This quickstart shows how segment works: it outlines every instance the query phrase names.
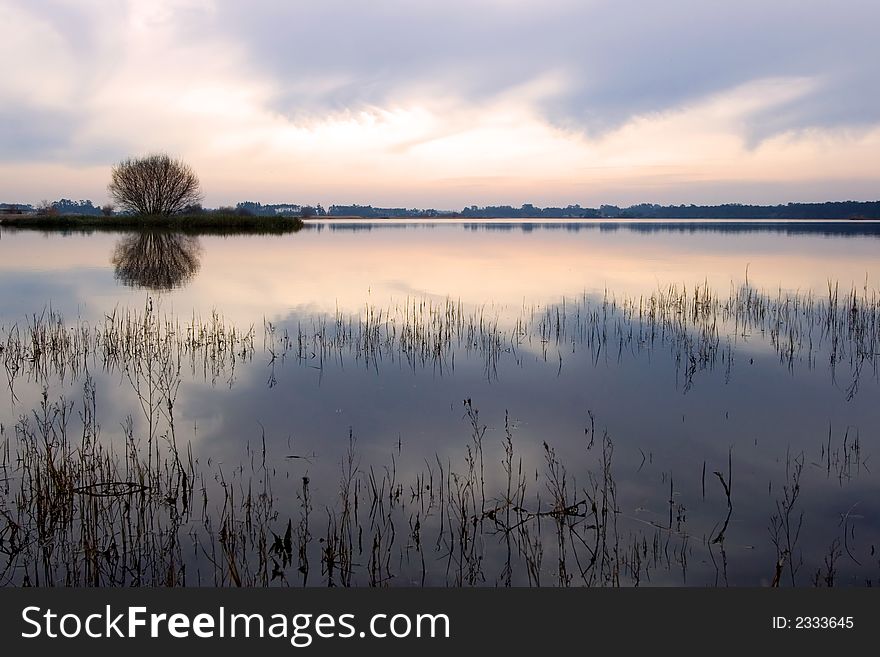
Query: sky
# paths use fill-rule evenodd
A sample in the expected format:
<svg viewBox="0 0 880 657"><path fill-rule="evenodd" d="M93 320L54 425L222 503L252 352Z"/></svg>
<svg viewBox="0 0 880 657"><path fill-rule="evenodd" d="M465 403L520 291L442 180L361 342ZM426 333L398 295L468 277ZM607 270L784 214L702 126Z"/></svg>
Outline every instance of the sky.
<svg viewBox="0 0 880 657"><path fill-rule="evenodd" d="M200 176L207 207L247 201L455 208L473 204L597 204L767 202L880 199L880 4L874 0L664 0L446 0L442 2L407 0L249 0L0 0L0 202L35 202L65 197L106 202L110 166L126 157L164 151L189 162Z"/></svg>

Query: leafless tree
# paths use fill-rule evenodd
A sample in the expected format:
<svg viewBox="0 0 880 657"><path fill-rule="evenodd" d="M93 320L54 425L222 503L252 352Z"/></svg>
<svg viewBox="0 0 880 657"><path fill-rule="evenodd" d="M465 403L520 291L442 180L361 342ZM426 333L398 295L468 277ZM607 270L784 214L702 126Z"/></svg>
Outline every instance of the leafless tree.
<svg viewBox="0 0 880 657"><path fill-rule="evenodd" d="M44 199L38 203L36 210L38 215L43 216L57 216L59 213L57 207L52 203Z"/></svg>
<svg viewBox="0 0 880 657"><path fill-rule="evenodd" d="M159 153L137 158L129 158L114 166L111 171L111 181L107 188L111 196L122 210L148 216L166 216L179 212L190 205L198 203L203 199L198 178L189 165L164 153Z"/></svg>

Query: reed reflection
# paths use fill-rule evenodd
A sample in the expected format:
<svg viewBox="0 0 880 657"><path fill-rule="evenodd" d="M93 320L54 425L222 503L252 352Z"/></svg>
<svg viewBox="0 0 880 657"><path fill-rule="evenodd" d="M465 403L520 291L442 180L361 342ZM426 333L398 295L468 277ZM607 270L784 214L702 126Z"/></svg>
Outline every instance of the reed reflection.
<svg viewBox="0 0 880 657"><path fill-rule="evenodd" d="M115 246L111 261L113 262L115 278L126 286L156 290L169 290L182 287L192 279L199 270L202 247L197 236L155 231L148 231L127 235L120 239Z"/></svg>

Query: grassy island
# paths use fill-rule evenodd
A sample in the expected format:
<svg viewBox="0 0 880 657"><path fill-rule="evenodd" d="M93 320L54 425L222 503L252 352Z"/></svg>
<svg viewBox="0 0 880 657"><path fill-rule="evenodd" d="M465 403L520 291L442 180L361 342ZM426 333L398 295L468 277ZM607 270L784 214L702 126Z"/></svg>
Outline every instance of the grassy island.
<svg viewBox="0 0 880 657"><path fill-rule="evenodd" d="M109 216L79 215L14 215L0 216L0 226L5 228L91 232L97 230L164 230L187 233L215 233L238 232L271 233L289 233L301 230L305 224L301 218L290 216L257 216L234 213L209 212L194 214L178 214L166 216L122 215Z"/></svg>

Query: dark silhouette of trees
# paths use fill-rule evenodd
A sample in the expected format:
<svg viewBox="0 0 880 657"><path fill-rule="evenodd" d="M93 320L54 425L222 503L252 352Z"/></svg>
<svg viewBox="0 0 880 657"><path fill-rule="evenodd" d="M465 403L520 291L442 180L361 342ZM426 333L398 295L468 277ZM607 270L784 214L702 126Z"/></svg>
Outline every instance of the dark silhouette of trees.
<svg viewBox="0 0 880 657"><path fill-rule="evenodd" d="M111 196L122 210L145 216L168 216L179 212L190 206L201 202L202 195L198 178L190 166L180 160L171 158L169 155L160 153L138 158L129 158L114 166L111 171L111 181L107 188Z"/></svg>
<svg viewBox="0 0 880 657"><path fill-rule="evenodd" d="M146 231L125 236L116 244L112 258L116 278L125 285L156 290L169 290L181 287L196 274L200 267L201 244L196 236L158 231Z"/></svg>
<svg viewBox="0 0 880 657"><path fill-rule="evenodd" d="M94 206L91 200L83 200L75 201L71 199L63 198L50 203L60 214L92 215L95 216L102 214L100 208Z"/></svg>
<svg viewBox="0 0 880 657"><path fill-rule="evenodd" d="M202 203L196 203L185 206L182 212L187 215L199 215L204 214L205 210L201 204Z"/></svg>
<svg viewBox="0 0 880 657"><path fill-rule="evenodd" d="M59 214L57 207L52 203L44 199L37 206L36 211L38 215L43 216L55 216Z"/></svg>
<svg viewBox="0 0 880 657"><path fill-rule="evenodd" d="M565 208L541 208L527 203L519 208L508 206L465 207L458 215L467 218L581 218L676 219L764 219L768 220L791 219L880 219L880 201L857 202L853 201L810 203L789 203L785 205L765 206L730 203L721 205L674 205L664 206L648 203L642 203L623 208L613 205L602 205L597 209L570 205ZM337 206L331 206L332 215ZM375 211L368 216L378 216Z"/></svg>

